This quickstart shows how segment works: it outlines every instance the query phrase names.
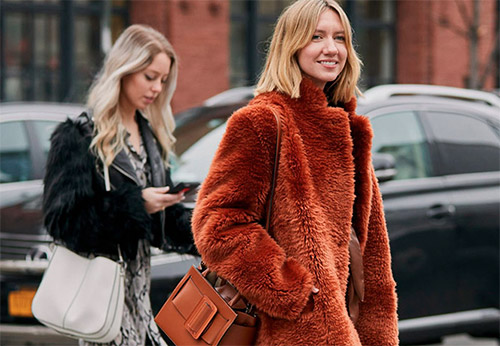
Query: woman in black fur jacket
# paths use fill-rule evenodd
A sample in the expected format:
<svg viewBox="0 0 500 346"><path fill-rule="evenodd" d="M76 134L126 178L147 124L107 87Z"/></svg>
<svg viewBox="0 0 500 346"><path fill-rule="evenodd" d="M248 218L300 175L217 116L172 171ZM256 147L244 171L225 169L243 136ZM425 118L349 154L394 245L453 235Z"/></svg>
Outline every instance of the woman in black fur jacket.
<svg viewBox="0 0 500 346"><path fill-rule="evenodd" d="M179 203L183 198L183 193L169 194L168 191L172 185L168 168L168 158L175 140L172 134L174 124L170 103L176 85L177 71L177 58L171 45L162 34L147 26L133 25L123 32L107 56L103 67L90 90L88 104L92 112L83 113L75 120L67 120L54 131L45 179L44 204L45 225L56 241L79 253L101 255L116 258L119 247L126 262L125 303L121 332L110 345L144 345L147 339L154 345L164 344L152 315L149 297L150 283L150 245L175 252L194 252L190 228L190 214ZM81 340L80 345L90 345L85 341Z"/></svg>

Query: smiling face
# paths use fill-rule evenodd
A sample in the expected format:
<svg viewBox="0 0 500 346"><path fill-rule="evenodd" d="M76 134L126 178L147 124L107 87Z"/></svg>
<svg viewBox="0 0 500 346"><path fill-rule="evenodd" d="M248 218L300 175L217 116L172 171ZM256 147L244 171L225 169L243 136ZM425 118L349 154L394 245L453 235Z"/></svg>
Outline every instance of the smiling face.
<svg viewBox="0 0 500 346"><path fill-rule="evenodd" d="M319 88L323 89L326 83L333 81L340 75L345 65L347 57L347 50L345 40L345 30L339 17L338 13L328 8L320 14L316 29L309 43L297 53L297 61L304 76L312 80Z"/></svg>
<svg viewBox="0 0 500 346"><path fill-rule="evenodd" d="M119 101L119 107L126 112L134 112L138 109L144 109L154 101L163 89L165 83L170 72L171 59L163 52L156 55L149 66L142 70L123 77L121 87L121 91Z"/></svg>

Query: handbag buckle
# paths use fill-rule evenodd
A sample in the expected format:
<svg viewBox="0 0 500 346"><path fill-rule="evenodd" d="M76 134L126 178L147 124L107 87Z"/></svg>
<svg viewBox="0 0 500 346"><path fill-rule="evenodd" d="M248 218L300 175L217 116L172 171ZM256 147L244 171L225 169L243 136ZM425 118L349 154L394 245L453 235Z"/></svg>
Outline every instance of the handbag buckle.
<svg viewBox="0 0 500 346"><path fill-rule="evenodd" d="M209 324L217 312L217 307L207 296L203 296L188 318L186 320L184 324L187 331L192 335L194 339L198 339Z"/></svg>

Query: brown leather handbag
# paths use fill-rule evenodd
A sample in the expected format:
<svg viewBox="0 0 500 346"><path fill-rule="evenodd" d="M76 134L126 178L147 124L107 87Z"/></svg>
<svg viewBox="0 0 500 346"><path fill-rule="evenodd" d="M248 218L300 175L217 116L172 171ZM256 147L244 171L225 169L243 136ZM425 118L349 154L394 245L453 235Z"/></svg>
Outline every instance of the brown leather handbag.
<svg viewBox="0 0 500 346"><path fill-rule="evenodd" d="M208 269L202 272L198 269L192 266L173 292L155 318L155 322L176 345L253 345L256 336L257 316L250 311L245 311L247 305L243 303L243 310L237 308L242 305L242 296L234 290L230 301L226 301L224 298L207 278L211 273Z"/></svg>
<svg viewBox="0 0 500 346"><path fill-rule="evenodd" d="M257 334L258 319L251 306L231 284L207 268L202 263L199 269L192 266L176 287L155 318L155 322L176 345L254 345ZM279 149L281 141L281 128L279 115L272 109L277 121L277 137L275 158L272 181L266 216L266 229L269 229L279 157Z"/></svg>

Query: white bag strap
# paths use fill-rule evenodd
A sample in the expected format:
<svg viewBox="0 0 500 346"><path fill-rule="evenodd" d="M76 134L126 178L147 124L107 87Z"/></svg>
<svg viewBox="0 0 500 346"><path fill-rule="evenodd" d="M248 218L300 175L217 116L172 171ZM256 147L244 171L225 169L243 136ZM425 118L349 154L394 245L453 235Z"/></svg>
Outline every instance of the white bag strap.
<svg viewBox="0 0 500 346"><path fill-rule="evenodd" d="M105 188L107 192L111 191L110 183L109 172L109 167L105 164L107 163L103 163L104 176L105 184Z"/></svg>
<svg viewBox="0 0 500 346"><path fill-rule="evenodd" d="M121 249L119 244L117 245L118 255L119 259L118 262L122 268L123 270L125 266L125 262L122 256L122 254Z"/></svg>

